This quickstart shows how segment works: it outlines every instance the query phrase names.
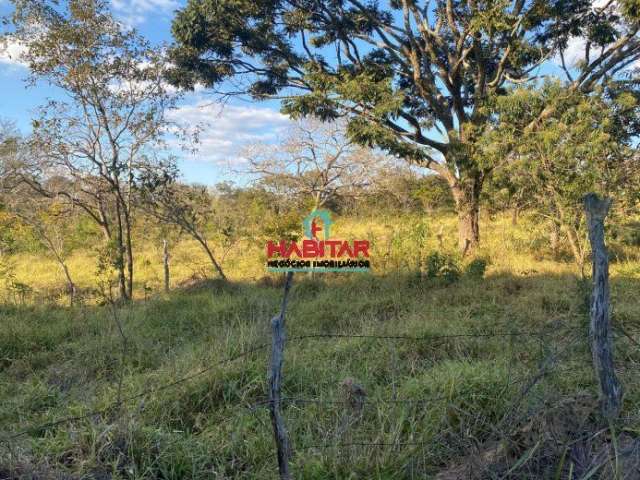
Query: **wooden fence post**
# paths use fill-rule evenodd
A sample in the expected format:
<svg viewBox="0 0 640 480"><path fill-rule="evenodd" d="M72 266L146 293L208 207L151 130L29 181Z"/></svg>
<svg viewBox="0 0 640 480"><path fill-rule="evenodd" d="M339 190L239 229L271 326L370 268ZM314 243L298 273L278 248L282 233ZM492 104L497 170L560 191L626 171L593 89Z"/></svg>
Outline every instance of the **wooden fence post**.
<svg viewBox="0 0 640 480"><path fill-rule="evenodd" d="M590 338L594 369L599 383L602 413L605 418L611 419L617 416L621 408L622 388L616 376L613 361L613 346L609 313L609 272L608 255L604 239L604 221L612 201L608 198L600 199L594 192L584 196L584 205L588 222L589 238L591 244L593 268L592 273L593 289L591 302L590 321Z"/></svg>
<svg viewBox="0 0 640 480"><path fill-rule="evenodd" d="M271 320L272 334L272 346L269 377L269 403L272 423L277 452L278 467L281 480L290 480L289 461L291 453L289 440L281 409L281 396L282 368L286 338L285 315L289 293L293 277L293 272L287 272L282 303L280 313Z"/></svg>

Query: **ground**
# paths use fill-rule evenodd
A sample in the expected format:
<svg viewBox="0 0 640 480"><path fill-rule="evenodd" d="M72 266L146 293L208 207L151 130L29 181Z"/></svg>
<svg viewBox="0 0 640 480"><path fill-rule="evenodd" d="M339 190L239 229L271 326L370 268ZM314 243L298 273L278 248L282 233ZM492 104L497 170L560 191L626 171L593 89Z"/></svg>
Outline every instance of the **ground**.
<svg viewBox="0 0 640 480"><path fill-rule="evenodd" d="M336 234L345 238L366 237L373 241L373 274L296 276L287 314L288 338L284 370L284 413L294 452L291 469L297 479L523 478L608 478L629 468L624 452L632 448L640 430L638 373L640 329L640 263L634 250L616 250L611 272L617 370L626 393L620 420L608 425L600 419L587 338L589 284L569 261L555 261L546 253L543 232L535 218L523 218L515 228L507 218L483 218L484 247L478 254L490 261L483 277L462 273L459 278L429 278L416 260L437 249L447 251L454 238L455 218L337 219ZM6 291L0 319L0 478L224 478L263 479L278 478L269 413L265 403L271 317L278 311L282 277L265 275L262 250L230 250L224 261L231 283L201 279L211 271L193 243L184 241L172 252L173 291L161 294L161 251L150 246L140 250L136 301L127 306L102 305L93 297L70 309L61 296L55 305L37 299L44 293L59 290L63 280L51 261L23 256L14 258L17 278L33 290L25 299ZM76 252L69 264L80 286L89 292L95 271L89 252Z"/></svg>

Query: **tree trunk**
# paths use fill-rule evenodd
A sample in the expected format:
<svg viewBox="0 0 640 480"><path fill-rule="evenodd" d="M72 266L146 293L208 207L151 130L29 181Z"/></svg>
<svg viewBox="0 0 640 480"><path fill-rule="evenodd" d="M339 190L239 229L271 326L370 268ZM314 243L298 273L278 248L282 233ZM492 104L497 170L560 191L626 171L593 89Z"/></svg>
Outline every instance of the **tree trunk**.
<svg viewBox="0 0 640 480"><path fill-rule="evenodd" d="M62 262L61 261L61 265L66 278L69 291L70 301L70 305L72 306L74 305L77 291L75 284L73 281L66 263Z"/></svg>
<svg viewBox="0 0 640 480"><path fill-rule="evenodd" d="M585 253L580 241L578 232L571 225L566 227L567 236L573 255L577 265L580 270L582 278L584 278Z"/></svg>
<svg viewBox="0 0 640 480"><path fill-rule="evenodd" d="M62 269L66 279L70 298L70 306L74 306L77 291L76 286L72 279L70 272L63 257L55 248L52 243L47 239L49 246Z"/></svg>
<svg viewBox="0 0 640 480"><path fill-rule="evenodd" d="M110 242L112 237L111 236L111 232L107 225L105 224L101 224L100 227L104 237L105 242Z"/></svg>
<svg viewBox="0 0 640 480"><path fill-rule="evenodd" d="M439 175L443 176L449 185L455 201L456 210L458 217L458 242L459 248L463 256L476 248L479 244L480 239L479 224L479 218L480 196L483 184L483 174L480 172L468 172L465 179L460 179L455 176L448 170L441 170Z"/></svg>
<svg viewBox="0 0 640 480"><path fill-rule="evenodd" d="M458 212L458 242L459 248L463 256L477 247L479 243L479 211L477 206L461 206Z"/></svg>
<svg viewBox="0 0 640 480"><path fill-rule="evenodd" d="M519 217L519 207L516 203L516 205L514 205L512 212L512 217L511 222L513 226L517 226Z"/></svg>
<svg viewBox="0 0 640 480"><path fill-rule="evenodd" d="M126 284L124 270L124 258L122 246L121 227L119 220L116 216L116 232L115 236L112 235L112 231L109 227L107 222L100 225L107 243L109 259L112 263L116 271L118 279L118 287L120 298L125 300L127 299Z"/></svg>
<svg viewBox="0 0 640 480"><path fill-rule="evenodd" d="M169 258L168 241L165 239L163 239L163 255L164 277L164 290L167 294L170 289L170 277L169 262Z"/></svg>
<svg viewBox="0 0 640 480"><path fill-rule="evenodd" d="M554 259L558 259L560 246L560 225L555 220L551 220L551 226L549 236L550 247Z"/></svg>
<svg viewBox="0 0 640 480"><path fill-rule="evenodd" d="M133 287L134 263L132 245L132 233L131 218L132 204L133 182L134 179L132 166L133 162L133 156L129 156L128 163L128 184L126 204L124 207L124 214L126 230L126 251L127 259L128 281L127 286L128 288L129 298L133 298Z"/></svg>
<svg viewBox="0 0 640 480"><path fill-rule="evenodd" d="M129 215L126 211L124 216L125 226L125 254L127 273L127 290L128 298L131 299L133 298L133 285L134 265L134 261L132 247L131 222Z"/></svg>
<svg viewBox="0 0 640 480"><path fill-rule="evenodd" d="M215 269L221 278L226 281L227 278L213 254L211 250L208 245L208 242L202 237L198 236L197 239L202 246L213 265Z"/></svg>
<svg viewBox="0 0 640 480"><path fill-rule="evenodd" d="M457 184L452 187L452 191L454 196L458 218L458 242L459 248L463 256L476 248L479 244L480 237L479 228L479 203L480 189L479 185L474 185L462 187Z"/></svg>
<svg viewBox="0 0 640 480"><path fill-rule="evenodd" d="M126 278L125 267L125 260L124 235L122 221L122 216L120 208L120 204L116 201L116 222L117 232L115 250L116 248L116 254L115 265L118 276L118 282L120 298L123 300L129 300Z"/></svg>
<svg viewBox="0 0 640 480"><path fill-rule="evenodd" d="M468 168L469 163L472 163L470 159L451 157L447 156L445 162L447 166L440 164L432 168L443 178L447 181L454 199L458 218L458 245L463 256L478 247L480 241L479 220L480 197L485 173L474 168ZM454 170L460 173L455 175Z"/></svg>
<svg viewBox="0 0 640 480"><path fill-rule="evenodd" d="M55 243L43 228L36 227L41 237L52 253L62 269L66 279L70 298L70 306L74 305L77 290L65 261L62 251L57 248Z"/></svg>

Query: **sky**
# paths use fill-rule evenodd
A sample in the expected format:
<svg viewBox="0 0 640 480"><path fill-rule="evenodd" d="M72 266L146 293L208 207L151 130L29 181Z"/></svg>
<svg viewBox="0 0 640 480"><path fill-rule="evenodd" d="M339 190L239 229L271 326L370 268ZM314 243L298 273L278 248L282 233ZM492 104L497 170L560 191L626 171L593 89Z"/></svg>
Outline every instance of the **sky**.
<svg viewBox="0 0 640 480"><path fill-rule="evenodd" d="M199 90L187 95L178 108L170 113L172 120L179 120L181 124L201 126L197 152L193 154L181 150L177 152L184 180L193 183L213 184L223 181L234 181L241 184L237 171L242 170L242 158L240 154L244 145L259 142L273 142L284 136L290 123L288 117L280 113L278 103L261 103L238 99L223 105L205 91ZM28 87L25 82L28 70L16 60L17 49L14 45L6 52L0 52L0 119L14 121L22 134L28 134L35 109L49 98L56 98L61 94L46 84L39 84L35 87ZM171 42L170 28L174 12L185 3L175 0L111 0L113 12L120 21L135 28L150 41L158 45ZM10 12L8 0L0 0L0 16Z"/></svg>
<svg viewBox="0 0 640 480"><path fill-rule="evenodd" d="M204 90L199 90L186 96L177 110L171 112L172 119L178 120L184 125L200 125L199 146L197 153L178 151L180 166L185 181L195 183L214 184L221 181L233 181L241 185L247 180L237 172L242 170L243 159L241 153L244 145L260 142L271 143L286 135L290 120L280 112L278 102L261 103L244 99L234 99L223 106ZM49 98L55 98L61 93L42 83L30 88L24 83L28 70L16 60L17 47L13 46L8 51L0 52L0 119L14 121L22 134L28 134L35 109ZM183 6L186 0L110 0L115 16L126 25L134 27L151 42L158 45L171 42L170 28L174 12ZM570 43L566 58L569 64L574 62L584 46L580 39L575 39ZM543 73L557 73L558 67L553 61L542 67ZM0 16L9 12L10 5L8 0L0 0Z"/></svg>

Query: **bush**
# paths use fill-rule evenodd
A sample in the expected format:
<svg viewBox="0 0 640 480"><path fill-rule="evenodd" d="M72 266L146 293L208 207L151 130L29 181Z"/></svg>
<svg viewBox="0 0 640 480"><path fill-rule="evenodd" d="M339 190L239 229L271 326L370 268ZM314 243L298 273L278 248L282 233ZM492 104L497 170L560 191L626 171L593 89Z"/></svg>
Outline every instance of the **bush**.
<svg viewBox="0 0 640 480"><path fill-rule="evenodd" d="M488 263L487 259L481 258L475 258L468 263L465 268L465 276L476 279L480 279L484 277Z"/></svg>
<svg viewBox="0 0 640 480"><path fill-rule="evenodd" d="M620 240L624 245L631 246L640 246L640 222L629 222L620 228L619 236Z"/></svg>
<svg viewBox="0 0 640 480"><path fill-rule="evenodd" d="M440 276L444 279L446 283L450 284L458 281L460 277L460 270L457 264L453 263L448 263L442 268Z"/></svg>
<svg viewBox="0 0 640 480"><path fill-rule="evenodd" d="M437 252L431 252L426 258L424 263L426 276L430 278L442 278L448 283L453 283L459 279L460 275L460 269L459 262L451 255L444 254Z"/></svg>

